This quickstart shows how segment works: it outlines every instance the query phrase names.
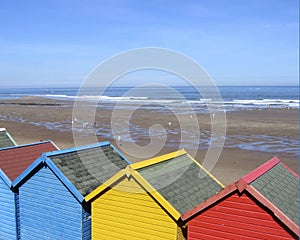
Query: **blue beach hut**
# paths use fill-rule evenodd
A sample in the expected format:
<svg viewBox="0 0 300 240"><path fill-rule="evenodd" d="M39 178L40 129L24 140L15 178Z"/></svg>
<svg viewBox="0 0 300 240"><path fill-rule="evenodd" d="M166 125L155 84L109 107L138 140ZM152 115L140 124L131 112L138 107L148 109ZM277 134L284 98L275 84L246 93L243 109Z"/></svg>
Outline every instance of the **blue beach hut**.
<svg viewBox="0 0 300 240"><path fill-rule="evenodd" d="M0 169L0 205L1 203L0 210L0 239L16 239L16 221L15 200L15 194L11 189L11 182L4 172Z"/></svg>
<svg viewBox="0 0 300 240"><path fill-rule="evenodd" d="M128 160L113 146L108 142L103 142L76 148L56 151L44 154L38 159L22 174L13 182L13 187L17 189L19 193L19 209L20 235L20 239L71 239L69 240L84 239L86 240L91 238L91 228L90 205L84 201L84 197L129 164Z"/></svg>
<svg viewBox="0 0 300 240"><path fill-rule="evenodd" d="M18 228L16 219L18 214L18 192L12 189L12 182L29 166L38 158L40 157L42 153L57 150L57 148L53 142L49 141L41 142L17 146L12 147L4 148L0 150L0 239L10 240L11 239L17 239Z"/></svg>

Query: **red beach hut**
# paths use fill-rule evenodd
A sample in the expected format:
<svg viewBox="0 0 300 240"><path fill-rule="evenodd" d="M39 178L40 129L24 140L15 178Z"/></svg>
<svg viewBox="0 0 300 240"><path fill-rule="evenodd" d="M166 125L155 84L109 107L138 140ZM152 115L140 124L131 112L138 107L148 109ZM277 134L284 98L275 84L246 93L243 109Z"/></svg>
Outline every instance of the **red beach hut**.
<svg viewBox="0 0 300 240"><path fill-rule="evenodd" d="M280 240L287 239L299 239L299 175L291 170L276 157L275 157L236 182L228 186L217 194L181 216L182 221L188 221L188 240L213 239L220 239L224 240L229 239L245 239L249 240L268 239L276 239Z"/></svg>

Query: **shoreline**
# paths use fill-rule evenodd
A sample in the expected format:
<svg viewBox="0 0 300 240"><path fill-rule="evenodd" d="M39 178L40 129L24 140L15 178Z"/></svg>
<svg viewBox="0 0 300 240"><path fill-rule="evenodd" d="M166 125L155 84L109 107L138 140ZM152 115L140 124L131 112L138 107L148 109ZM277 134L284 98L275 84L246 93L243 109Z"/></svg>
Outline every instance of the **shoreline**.
<svg viewBox="0 0 300 240"><path fill-rule="evenodd" d="M74 147L73 133L70 129L72 118L73 102L69 101L39 98L33 97L25 97L21 99L0 101L0 127L5 127L16 141L19 144L26 144L43 140L52 140L60 149ZM293 139L298 145L299 133L298 117L299 109L265 109L263 110L251 110L232 112L226 113L227 121L227 137L237 144L243 143L246 145L258 141L257 136L272 136L267 143L272 145L272 141L277 141L281 139L285 140ZM212 172L218 179L226 185L236 180L270 159L276 155L278 157L293 170L298 172L299 162L299 154L295 155L288 151L284 151L276 147L273 152L267 152L256 150L243 149L235 147L228 147L229 142L225 142L225 147L219 159ZM157 155L177 150L180 139L174 131L179 127L175 117L171 113L159 114L140 109L132 115L131 124L138 127L147 129L157 122L166 128L170 130L167 140L174 144L162 149ZM96 121L100 127L110 124L111 110L105 109L97 109L96 114ZM200 130L205 133L210 131L210 116L207 114L199 114L197 118ZM140 147L149 144L149 136L148 135L137 136L137 143ZM197 151L196 159L201 163L206 153L206 149L202 149ZM82 133L82 138L79 140L81 145L92 143L89 138ZM100 134L97 141L105 141L110 140L113 145L118 146L112 139ZM128 110L120 109L118 112L121 123ZM126 157L133 162L139 161L142 159L137 157L128 155L123 152ZM185 118L184 123L189 127L189 119ZM54 123L58 125L51 129ZM244 138L238 138L241 134ZM167 124L172 121L172 125ZM59 126L59 131L55 128ZM262 142L267 140L260 139ZM205 139L206 135L201 137Z"/></svg>

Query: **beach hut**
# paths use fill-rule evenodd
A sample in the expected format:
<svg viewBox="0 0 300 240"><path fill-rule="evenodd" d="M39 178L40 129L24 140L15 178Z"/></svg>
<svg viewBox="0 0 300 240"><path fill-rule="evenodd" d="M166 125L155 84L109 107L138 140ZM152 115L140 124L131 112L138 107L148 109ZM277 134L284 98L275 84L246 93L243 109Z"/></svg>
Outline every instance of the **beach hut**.
<svg viewBox="0 0 300 240"><path fill-rule="evenodd" d="M81 147L55 151L50 153L45 153L38 159L22 174L13 182L13 187L17 189L19 193L19 209L20 235L21 239L68 239L72 240L83 239L90 239L90 206L84 201L84 197L119 171L127 166L129 162L108 142L103 142Z"/></svg>
<svg viewBox="0 0 300 240"><path fill-rule="evenodd" d="M274 240L295 239L299 239L299 176L285 165L277 158L275 157L236 182L228 186L223 190L214 196L183 215L181 220L188 221L188 240L210 239L215 240L220 239L224 240L229 239L245 239L249 240L270 239Z"/></svg>
<svg viewBox="0 0 300 240"><path fill-rule="evenodd" d="M0 128L0 148L4 148L8 147L15 146L17 145L13 138L11 136L7 131L5 128Z"/></svg>
<svg viewBox="0 0 300 240"><path fill-rule="evenodd" d="M39 157L42 153L50 151L57 150L57 147L50 141L43 142L35 143L6 148L0 150L0 239L17 239L17 228L16 221L18 201L18 192L12 190L12 182L31 164Z"/></svg>
<svg viewBox="0 0 300 240"><path fill-rule="evenodd" d="M223 189L223 185L210 174L195 160L183 150L175 152L151 159L132 164L125 169L119 172L105 183L89 194L85 198L87 202L91 202L92 216L92 239L106 239L111 240L115 239L138 240L144 239L159 240L175 240L186 239L185 226L180 220L180 216L187 211L191 209Z"/></svg>

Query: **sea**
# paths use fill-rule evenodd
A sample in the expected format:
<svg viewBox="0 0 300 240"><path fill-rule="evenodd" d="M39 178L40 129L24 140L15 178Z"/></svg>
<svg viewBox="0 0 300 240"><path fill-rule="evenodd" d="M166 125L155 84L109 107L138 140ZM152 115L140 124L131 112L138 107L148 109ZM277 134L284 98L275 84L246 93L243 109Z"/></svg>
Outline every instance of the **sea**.
<svg viewBox="0 0 300 240"><path fill-rule="evenodd" d="M229 112L251 110L259 110L271 108L299 109L299 86L223 86L216 89L208 87L178 86L170 87L152 86L150 87L130 87L88 88L84 89L67 87L51 88L0 88L0 100L17 99L26 96L32 96L62 100L72 100L77 99L93 104L97 101L98 107L115 108L117 107L131 110L141 106L145 109L157 112L166 110L166 108L180 108L184 103L188 103L196 114L207 113L209 106L213 106L221 111ZM234 135L226 136L226 147L233 147L248 150L267 152L275 154L282 152L286 152L295 157L299 157L299 139L292 138L288 136L254 135L247 136L241 135ZM31 124L61 131L73 131L72 126L69 121L65 123L41 122ZM210 143L210 137L211 133L202 130L199 144L203 149L207 148ZM97 128L97 133L101 134L104 138L111 139L112 137L109 126L102 126ZM149 128L134 127L136 137L132 137L138 141L139 137L149 135ZM25 119L7 119L6 115L0 113L0 119L15 121L28 121ZM175 136L180 134L180 128L169 133ZM186 107L181 109L182 114L189 114L189 111ZM124 141L131 140L132 136L123 136ZM176 143L168 142L170 148ZM188 148L190 143L186 143L183 147Z"/></svg>
<svg viewBox="0 0 300 240"><path fill-rule="evenodd" d="M123 102L127 107L131 104L143 104L151 107L152 102L154 109L158 105L170 104L176 106L184 101L191 104L197 109L204 109L200 106L215 105L220 105L224 106L225 111L235 111L249 109L278 108L299 108L299 86L222 86L215 89L208 87L178 86L170 87L155 87L129 87L87 88L87 89L73 88L0 88L0 99L14 99L26 96L33 96L58 99L62 100L77 99L89 101L98 101L101 103L112 103Z"/></svg>

